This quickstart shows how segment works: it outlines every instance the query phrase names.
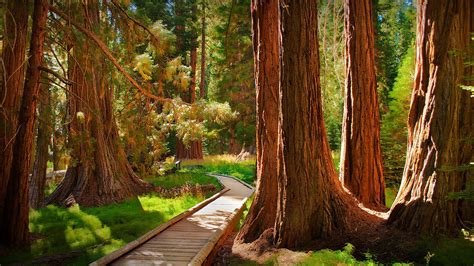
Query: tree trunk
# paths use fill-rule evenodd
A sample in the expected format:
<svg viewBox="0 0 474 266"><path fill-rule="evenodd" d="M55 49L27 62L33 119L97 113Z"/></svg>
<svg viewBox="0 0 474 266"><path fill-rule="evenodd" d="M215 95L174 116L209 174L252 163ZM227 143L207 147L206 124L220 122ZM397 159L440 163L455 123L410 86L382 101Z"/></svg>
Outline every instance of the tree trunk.
<svg viewBox="0 0 474 266"><path fill-rule="evenodd" d="M317 1L307 0L297 0L288 5L280 5L280 69L280 105L278 153L278 197L277 214L274 232L274 242L279 247L291 247L300 246L308 242L312 239L328 237L346 230L349 216L348 195L343 192L332 161L324 124L321 97L321 90L319 76L319 55L317 31Z"/></svg>
<svg viewBox="0 0 474 266"><path fill-rule="evenodd" d="M448 198L452 194L472 187L474 177L469 169L469 164L472 160L473 150L472 140L473 110L473 99L468 91L461 90L458 85L468 83L473 74L473 66L466 66L464 60L472 60L473 56L470 41L470 34L473 30L474 18L472 14L473 3L469 0L450 1L446 0L419 0L418 5L415 84L412 96L408 124L409 135L407 157L401 187L392 207L388 222L404 230L427 234L456 232L462 225L472 223L474 216L474 206L471 202Z"/></svg>
<svg viewBox="0 0 474 266"><path fill-rule="evenodd" d="M18 131L13 148L13 157L5 202L4 207L5 209L1 224L2 240L9 246L13 246L27 244L29 241L28 215L29 211L28 198L28 179L30 167L31 151L34 139L34 130L36 106L39 90L40 67L43 59L43 47L48 10L48 0L36 0L34 6L31 35L28 65L21 103L18 121Z"/></svg>
<svg viewBox="0 0 474 266"><path fill-rule="evenodd" d="M72 149L71 156L71 163L68 168L65 177L56 190L47 198L47 203L54 203L65 205L76 202L83 206L95 206L117 202L144 193L150 189L150 185L140 179L133 171L126 158L125 153L121 145L112 107L113 95L113 89L107 83L107 71L105 59L99 52L96 47L87 42L78 42L78 38L84 38L76 36L75 41L81 45L71 46L75 59L69 58L70 66L68 70L69 79L75 82L69 89L68 109L71 121L69 125L69 145ZM99 1L92 1L80 15L87 18L84 22L84 28L100 30ZM72 5L78 10L82 7Z"/></svg>
<svg viewBox="0 0 474 266"><path fill-rule="evenodd" d="M51 113L49 88L44 85L40 85L40 100L38 118L39 116L38 130L35 160L33 166L33 173L32 173L29 185L29 199L30 207L36 209L44 206L44 191L46 180L47 165L49 154L48 148L52 131L52 122L51 124L52 117Z"/></svg>
<svg viewBox="0 0 474 266"><path fill-rule="evenodd" d="M7 191L7 185L9 181L11 166L13 158L13 148L15 136L17 135L18 115L23 89L26 62L26 42L28 30L28 9L24 7L28 6L27 0L8 0L5 6L5 14L10 14L5 17L4 25L5 29L4 33L2 57L4 63L0 77L2 81L0 89L0 104L1 108L0 117L0 228L2 220Z"/></svg>
<svg viewBox="0 0 474 266"><path fill-rule="evenodd" d="M238 152L236 147L235 130L235 124L232 124L229 131L230 133L229 144L228 153L231 154L237 154Z"/></svg>
<svg viewBox="0 0 474 266"><path fill-rule="evenodd" d="M202 7L201 28L201 69L200 90L200 98L202 99L206 99L206 67L206 1L202 0Z"/></svg>
<svg viewBox="0 0 474 266"><path fill-rule="evenodd" d="M191 77L190 87L189 89L190 99L189 103L194 103L196 99L196 79L197 59L197 47L193 47L191 50L190 55Z"/></svg>
<svg viewBox="0 0 474 266"><path fill-rule="evenodd" d="M202 146L202 142L200 141L191 141L191 143L187 146L179 139L177 139L176 148L176 159L203 159Z"/></svg>
<svg viewBox="0 0 474 266"><path fill-rule="evenodd" d="M372 12L371 0L344 0L345 21L344 25L346 45L346 60L345 64L346 72L344 107L344 117L343 121L340 170L340 179L343 184L360 202L369 207L384 207L385 202L383 170L380 143L380 127L374 56L374 36L371 16Z"/></svg>
<svg viewBox="0 0 474 266"><path fill-rule="evenodd" d="M279 16L279 9L278 0L253 0L251 5L253 34L254 64L256 80L257 124L257 180L256 193L245 222L240 231L236 241L247 243L254 241L267 229L273 229L276 215L277 199L277 166L278 118L278 104L279 106L278 89L279 83L277 78L266 78L269 77L278 77L279 73L278 22L275 18Z"/></svg>

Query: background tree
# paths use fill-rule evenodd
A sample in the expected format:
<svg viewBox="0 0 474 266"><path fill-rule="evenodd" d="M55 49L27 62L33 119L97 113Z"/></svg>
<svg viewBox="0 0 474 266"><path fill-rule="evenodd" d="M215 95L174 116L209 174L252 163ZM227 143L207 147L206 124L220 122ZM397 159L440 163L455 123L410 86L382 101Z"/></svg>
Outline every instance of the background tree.
<svg viewBox="0 0 474 266"><path fill-rule="evenodd" d="M35 0L34 5L28 64L25 79L18 118L18 129L14 138L12 163L7 185L5 201L3 206L4 210L1 220L2 241L8 246L27 244L29 240L28 214L29 210L28 197L28 177L30 169L31 154L34 138L34 130L36 106L39 90L40 67L43 59L43 47L48 10L48 2L45 0Z"/></svg>
<svg viewBox="0 0 474 266"><path fill-rule="evenodd" d="M107 74L109 69L105 59L93 42L85 41L81 35L76 33L70 37L72 41L68 44L70 51L68 57L68 78L74 82L69 88L70 94L68 109L70 119L68 144L72 150L71 154L72 160L64 179L54 192L47 198L47 203L71 204L71 200L83 206L89 206L116 202L145 192L150 187L134 173L121 146L112 106L113 94L114 89L111 85ZM97 32L106 29L106 25L101 23L99 1L93 1L88 4L86 9L82 9L79 5L71 5L71 8L83 11L71 13L76 14L77 18L67 18L61 13L62 18L70 21L82 17L88 18L81 25L77 23L76 27L82 27L90 32Z"/></svg>
<svg viewBox="0 0 474 266"><path fill-rule="evenodd" d="M385 201L383 169L380 145L380 125L376 86L374 54L374 37L371 17L372 11L371 0L359 1L344 0L346 47L346 74L344 106L344 115L342 133L340 172L340 180L361 202L368 206L377 207L384 206Z"/></svg>
<svg viewBox="0 0 474 266"><path fill-rule="evenodd" d="M457 199L448 199L449 194L459 192L474 182L469 170L472 157L472 114L473 100L468 92L459 88L466 76L472 75L472 66L464 64L466 58L472 58L472 51L469 47L472 28L472 1L439 1L423 0L418 2L415 85L412 96L408 123L409 135L407 158L401 187L393 205L388 222L406 230L430 234L452 232L467 221L473 221L473 209L472 203Z"/></svg>
<svg viewBox="0 0 474 266"><path fill-rule="evenodd" d="M22 94L25 74L25 62L28 28L28 9L24 7L28 6L28 1L24 1L8 0L5 5L5 13L11 15L5 16L4 27L4 33L2 45L2 58L4 67L2 69L0 93L1 97L0 132L1 152L0 161L0 229L2 226L6 201L10 201L7 197L7 189L10 178L10 173L13 156L13 150L14 142L18 129L18 115L20 108ZM2 241L6 240L2 238Z"/></svg>

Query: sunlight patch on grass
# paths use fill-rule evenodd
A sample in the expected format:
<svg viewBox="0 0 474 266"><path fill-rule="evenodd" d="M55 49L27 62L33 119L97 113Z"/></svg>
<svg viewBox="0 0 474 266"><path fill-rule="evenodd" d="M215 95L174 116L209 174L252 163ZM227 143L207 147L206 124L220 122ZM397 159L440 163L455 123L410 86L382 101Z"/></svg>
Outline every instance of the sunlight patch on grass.
<svg viewBox="0 0 474 266"><path fill-rule="evenodd" d="M37 210L30 210L30 231L38 238L32 242L30 250L20 250L8 256L0 258L0 264L20 263L24 264L38 258L53 255L70 253L76 251L81 251L63 263L85 265L117 249L200 202L204 200L203 196L184 195L176 198L162 198L156 194L148 194L124 202L97 207L85 208L75 205L69 208L63 208L51 205Z"/></svg>
<svg viewBox="0 0 474 266"><path fill-rule="evenodd" d="M385 205L389 208L391 207L395 199L398 192L398 187L394 187L393 186L389 187L386 187L385 190L385 199L386 203Z"/></svg>
<svg viewBox="0 0 474 266"><path fill-rule="evenodd" d="M238 178L246 183L253 184L255 180L256 164L255 159L255 155L246 160L242 161L237 161L237 156L233 155L214 155L212 156L207 156L202 160L189 160L183 162L184 171L196 173L212 173L228 175ZM202 167L194 167L197 165Z"/></svg>
<svg viewBox="0 0 474 266"><path fill-rule="evenodd" d="M204 173L189 172L186 168L173 174L165 175L144 179L148 182L161 187L168 189L182 186L187 184L198 185L203 185L212 184L216 186L219 190L221 187L220 183L213 177L209 176Z"/></svg>

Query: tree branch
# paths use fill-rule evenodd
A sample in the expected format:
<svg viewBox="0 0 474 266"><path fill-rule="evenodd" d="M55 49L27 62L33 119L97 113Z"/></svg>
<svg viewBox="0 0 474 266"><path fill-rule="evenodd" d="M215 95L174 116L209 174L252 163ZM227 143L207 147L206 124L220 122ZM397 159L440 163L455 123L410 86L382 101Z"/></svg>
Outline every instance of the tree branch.
<svg viewBox="0 0 474 266"><path fill-rule="evenodd" d="M171 99L157 96L146 90L142 88L134 78L130 76L124 68L118 63L117 59L113 56L111 52L107 47L95 34L88 30L72 19L67 15L53 6L50 6L50 10L58 15L62 18L76 27L80 31L92 40L101 49L103 53L114 65L130 82L133 86L137 88L142 94L150 98L154 99L158 101L167 102L171 101Z"/></svg>
<svg viewBox="0 0 474 266"><path fill-rule="evenodd" d="M71 85L75 83L74 81L67 79L59 75L59 74L52 70L46 67L42 66L40 66L39 69L40 70L48 73L51 74L57 78L64 83L68 85Z"/></svg>

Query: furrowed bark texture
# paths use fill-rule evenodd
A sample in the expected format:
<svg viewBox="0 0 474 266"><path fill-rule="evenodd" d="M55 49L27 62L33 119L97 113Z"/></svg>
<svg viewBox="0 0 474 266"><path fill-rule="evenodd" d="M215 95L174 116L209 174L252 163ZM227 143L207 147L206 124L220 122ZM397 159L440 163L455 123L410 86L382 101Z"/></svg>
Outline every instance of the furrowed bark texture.
<svg viewBox="0 0 474 266"><path fill-rule="evenodd" d="M45 85L40 85L40 101L38 111L38 130L35 159L33 167L33 172L30 179L29 186L29 202L31 208L39 208L44 206L44 192L46 180L47 163L49 156L48 147L50 143L52 131L52 117L51 113L49 88Z"/></svg>
<svg viewBox="0 0 474 266"><path fill-rule="evenodd" d="M68 59L70 66L68 70L69 79L76 82L69 87L68 111L72 121L69 125L69 144L72 150L71 155L72 159L65 177L56 190L48 197L47 202L65 205L76 202L83 206L95 206L117 202L147 192L151 186L140 179L133 171L126 158L125 153L121 145L112 107L113 95L113 89L108 85L107 71L105 59L91 42L86 41L78 42L84 36L74 36L75 43L81 43L72 47L72 55ZM86 12L78 15L83 17L84 27L90 29L100 29L99 5L98 1L91 1L87 7ZM74 6L77 10L81 10L81 6Z"/></svg>
<svg viewBox="0 0 474 266"><path fill-rule="evenodd" d="M471 34L473 30L473 2L468 0L451 1L447 0L419 0L418 4L415 84L412 96L408 124L409 134L407 158L400 190L393 204L388 222L402 229L425 234L449 233L454 232L465 224L472 224L474 207L472 202L449 199L450 193L462 191L474 182L472 174L466 167L472 160L473 99L468 92L459 88L460 84L470 84L468 78L472 78L474 68L464 65L465 60L473 60Z"/></svg>
<svg viewBox="0 0 474 266"><path fill-rule="evenodd" d="M274 242L279 247L294 247L303 245L313 239L329 237L346 229L348 206L346 200L348 196L343 191L332 162L331 155L324 125L319 74L319 56L317 30L317 1L308 0L280 1L280 85L279 89L280 97L280 110L278 151L279 155L278 202L276 222L274 232Z"/></svg>
<svg viewBox="0 0 474 266"><path fill-rule="evenodd" d="M377 98L374 53L374 34L371 17L372 11L371 0L344 0L345 21L344 25L346 45L346 56L345 65L346 73L344 107L344 113L342 135L340 171L340 179L344 186L360 201L365 205L371 207L380 207L385 205L384 182L380 143L380 127L378 103Z"/></svg>
<svg viewBox="0 0 474 266"><path fill-rule="evenodd" d="M257 180L256 193L245 222L237 237L237 241L247 243L254 241L266 230L274 227L277 203L277 173L278 113L279 100L278 93L279 60L278 23L279 4L277 0L253 0L251 4L253 34L254 66L256 79L257 125Z"/></svg>
<svg viewBox="0 0 474 266"><path fill-rule="evenodd" d="M29 5L27 0L8 0L5 4L5 14L2 59L3 63L0 67L1 71L0 104L0 228L2 221L3 213L5 206L7 187L10 177L10 173L13 156L13 149L14 141L18 128L18 114L20 107L25 74L26 60L26 39L28 31L28 9L24 7Z"/></svg>
<svg viewBox="0 0 474 266"><path fill-rule="evenodd" d="M28 244L29 240L29 222L28 215L29 211L28 196L28 177L30 169L31 154L34 138L34 130L36 106L39 90L40 67L43 59L43 47L48 10L48 0L35 0L34 7L30 45L28 64L18 120L18 131L13 148L13 157L4 206L4 212L0 230L2 233L2 238L8 246L14 246Z"/></svg>

